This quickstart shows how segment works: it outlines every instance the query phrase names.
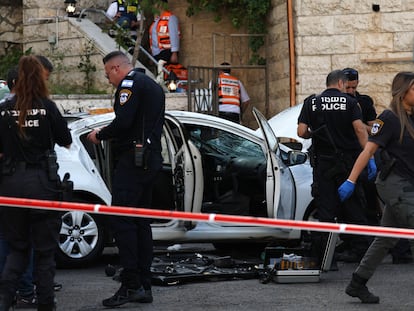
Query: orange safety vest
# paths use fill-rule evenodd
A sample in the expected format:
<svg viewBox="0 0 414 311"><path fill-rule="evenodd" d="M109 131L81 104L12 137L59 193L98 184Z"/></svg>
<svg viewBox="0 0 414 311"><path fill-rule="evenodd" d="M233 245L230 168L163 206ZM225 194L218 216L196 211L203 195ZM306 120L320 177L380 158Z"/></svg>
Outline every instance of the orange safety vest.
<svg viewBox="0 0 414 311"><path fill-rule="evenodd" d="M172 14L171 12L165 10L159 18L156 31L157 31L158 46L161 50L166 49L171 49L171 44L168 26L169 19ZM153 23L150 28L149 32L150 46L152 49L152 29L155 23ZM179 36L181 35L179 29Z"/></svg>
<svg viewBox="0 0 414 311"><path fill-rule="evenodd" d="M240 106L240 90L239 81L237 78L230 75L221 73L219 76L218 88L219 104L228 104Z"/></svg>

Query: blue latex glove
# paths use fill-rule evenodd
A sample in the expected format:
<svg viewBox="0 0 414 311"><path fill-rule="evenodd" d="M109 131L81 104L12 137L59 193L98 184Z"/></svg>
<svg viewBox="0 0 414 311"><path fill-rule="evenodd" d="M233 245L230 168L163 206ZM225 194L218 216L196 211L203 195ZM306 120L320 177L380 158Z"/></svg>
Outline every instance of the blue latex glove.
<svg viewBox="0 0 414 311"><path fill-rule="evenodd" d="M338 194L340 198L341 203L342 202L349 198L353 193L355 188L355 184L348 180L346 180L338 189Z"/></svg>
<svg viewBox="0 0 414 311"><path fill-rule="evenodd" d="M367 166L368 172L368 180L372 180L376 177L377 173L377 169L376 165L375 160L374 158L370 158Z"/></svg>

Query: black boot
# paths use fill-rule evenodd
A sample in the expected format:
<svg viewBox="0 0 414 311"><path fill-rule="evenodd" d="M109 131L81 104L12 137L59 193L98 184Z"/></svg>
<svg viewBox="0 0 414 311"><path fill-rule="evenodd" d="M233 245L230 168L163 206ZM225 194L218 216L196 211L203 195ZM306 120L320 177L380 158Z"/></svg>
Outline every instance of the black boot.
<svg viewBox="0 0 414 311"><path fill-rule="evenodd" d="M37 311L55 311L56 309L56 307L55 303L51 303L53 304L38 304Z"/></svg>
<svg viewBox="0 0 414 311"><path fill-rule="evenodd" d="M346 288L346 289L345 293L352 297L356 297L360 299L362 303L379 303L379 297L374 295L370 292L369 291L366 285L366 284L368 280L361 277L355 273L353 273L351 282L350 283Z"/></svg>

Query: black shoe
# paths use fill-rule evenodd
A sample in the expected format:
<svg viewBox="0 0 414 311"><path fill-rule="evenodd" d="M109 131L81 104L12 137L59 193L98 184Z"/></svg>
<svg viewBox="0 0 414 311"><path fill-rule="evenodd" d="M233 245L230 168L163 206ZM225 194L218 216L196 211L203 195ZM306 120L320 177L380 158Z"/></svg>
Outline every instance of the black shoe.
<svg viewBox="0 0 414 311"><path fill-rule="evenodd" d="M151 303L153 302L153 298L151 289L147 289L147 290L142 287L138 290L137 296L134 301L136 302L143 303Z"/></svg>
<svg viewBox="0 0 414 311"><path fill-rule="evenodd" d="M27 296L23 296L17 295L16 300L16 306L20 308L36 308L38 304L36 294L32 293L34 294Z"/></svg>
<svg viewBox="0 0 414 311"><path fill-rule="evenodd" d="M346 288L345 293L352 297L356 297L360 299L362 303L379 303L379 297L371 293L368 289L366 285L367 280L363 279L354 273L351 281Z"/></svg>
<svg viewBox="0 0 414 311"><path fill-rule="evenodd" d="M152 302L152 294L151 297L150 295L151 301L143 301L146 300L145 298L149 299L149 297L145 295L145 291L143 288L135 289L129 289L122 285L118 291L111 297L103 300L102 304L107 307L115 307L120 306L126 303L133 302Z"/></svg>

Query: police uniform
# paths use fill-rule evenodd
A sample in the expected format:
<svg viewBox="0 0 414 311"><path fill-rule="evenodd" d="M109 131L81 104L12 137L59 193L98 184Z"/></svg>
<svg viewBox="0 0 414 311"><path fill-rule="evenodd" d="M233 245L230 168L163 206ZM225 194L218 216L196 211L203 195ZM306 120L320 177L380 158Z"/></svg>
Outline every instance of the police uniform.
<svg viewBox="0 0 414 311"><path fill-rule="evenodd" d="M385 203L385 207L383 213L381 221L381 226L391 227L414 228L414 163L413 159L414 155L414 140L405 129L402 142L400 144L400 136L401 126L398 118L391 110L384 110L374 123L369 140L380 146L387 151L390 157L396 160L389 175L385 177L379 172L376 182L377 189L380 197ZM363 258L356 271L356 274L365 279L369 279L373 274L375 270L382 261L384 257L388 255L390 249L398 242L398 238L376 237ZM414 117L410 116L409 118L412 125L414 125ZM413 252L414 240L410 240L411 246Z"/></svg>
<svg viewBox="0 0 414 311"><path fill-rule="evenodd" d="M64 120L54 102L44 98L40 103L34 103L34 108L28 111L24 128L24 139L18 132L17 119L20 111L15 108L15 97L0 105L0 153L3 153L0 192L1 196L51 200L56 200L60 198L56 176L50 179L47 163L47 154L56 143L61 146L71 145L72 140L71 135ZM8 242L10 251L2 275L2 279L0 283L0 291L2 295L14 296L17 289L20 277L27 267L33 247L34 255L34 277L39 305L49 305L54 303L54 289L53 289L55 269L54 255L57 247L61 222L59 215L52 211L5 207L2 211L1 224Z"/></svg>
<svg viewBox="0 0 414 311"><path fill-rule="evenodd" d="M96 137L101 140L113 139L115 160L112 187L112 204L120 206L141 207L151 207L152 190L155 179L162 166L161 143L161 135L164 121L165 101L165 94L161 87L138 69L133 69L120 83L115 94L115 101L114 105L115 119L107 126L99 131ZM151 289L151 274L150 269L153 257L153 248L152 233L150 225L151 220L147 218L125 217L112 217L111 222L116 242L119 249L120 263L123 268L121 275L122 285L130 289L137 289L142 286L147 290ZM146 146L146 160L143 167L135 166L134 147L134 141Z"/></svg>
<svg viewBox="0 0 414 311"><path fill-rule="evenodd" d="M361 108L362 116L362 121L366 124L370 121L374 121L376 118L376 111L374 105L374 103L371 97L367 95L361 94L358 92L356 92L356 96L355 96Z"/></svg>
<svg viewBox="0 0 414 311"><path fill-rule="evenodd" d="M366 206L365 210L367 215L367 224L376 225L379 223L379 219L380 207L377 195L375 184L373 180L361 178L361 184L364 190L364 194L366 201ZM362 119L363 123L368 124L368 122L374 121L376 118L376 112L372 98L370 96L361 94L358 92L356 92L355 96L360 106L362 114Z"/></svg>
<svg viewBox="0 0 414 311"><path fill-rule="evenodd" d="M337 191L338 186L346 179L357 157L362 150L353 127L352 122L361 118L361 111L355 98L341 92L335 88L329 88L319 95L308 97L305 101L297 122L307 124L312 132L312 159L314 184L312 191L317 207L317 216L320 221L331 222L346 220L347 223L366 224L366 215L362 212L363 204L360 187L356 190L356 194L344 203L340 203ZM327 235L319 232L312 232L313 255L321 260L323 256ZM352 239L352 248L362 257L370 242L364 237L358 237Z"/></svg>

